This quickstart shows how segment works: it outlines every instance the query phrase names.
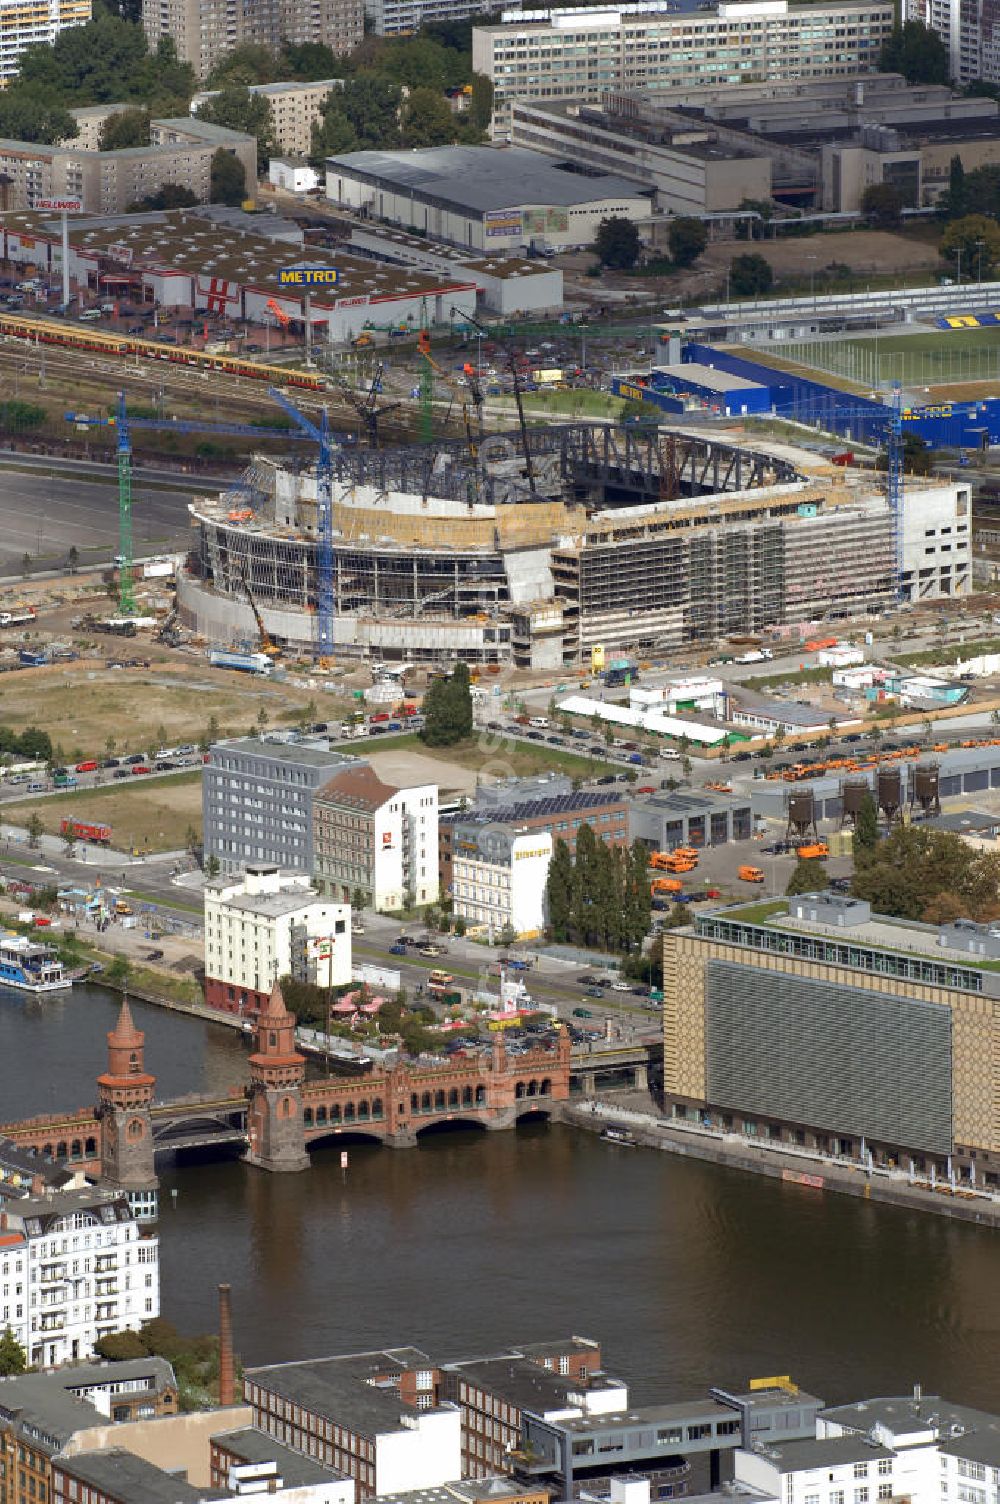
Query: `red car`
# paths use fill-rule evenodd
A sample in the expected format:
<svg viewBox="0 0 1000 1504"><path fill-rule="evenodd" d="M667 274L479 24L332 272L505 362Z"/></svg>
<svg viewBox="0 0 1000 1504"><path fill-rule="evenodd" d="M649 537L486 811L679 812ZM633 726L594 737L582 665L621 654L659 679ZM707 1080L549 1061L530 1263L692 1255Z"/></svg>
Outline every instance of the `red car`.
<svg viewBox="0 0 1000 1504"><path fill-rule="evenodd" d="M142 764L132 765L131 773L134 775L143 775L148 774L152 771L148 766Z"/></svg>

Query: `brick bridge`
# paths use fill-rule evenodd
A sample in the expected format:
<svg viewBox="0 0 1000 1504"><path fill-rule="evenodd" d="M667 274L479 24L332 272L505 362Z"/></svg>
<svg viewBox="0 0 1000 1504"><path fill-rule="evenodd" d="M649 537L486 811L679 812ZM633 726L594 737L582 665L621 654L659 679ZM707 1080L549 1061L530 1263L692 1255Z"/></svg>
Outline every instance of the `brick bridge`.
<svg viewBox="0 0 1000 1504"><path fill-rule="evenodd" d="M144 1071L144 1035L134 1027L126 1000L116 1029L109 1033L109 1070L99 1078L96 1106L0 1125L0 1135L48 1160L59 1161L137 1192L155 1184L155 1156L176 1150L232 1144L242 1147L247 1161L271 1170L307 1168L309 1147L339 1136L358 1134L401 1148L415 1144L420 1134L441 1124L477 1124L490 1129L510 1128L527 1115L552 1116L570 1096L571 1057L568 1035L562 1029L555 1043L510 1055L500 1035L489 1056L423 1065L401 1063L387 1069L376 1067L362 1076L305 1080L305 1062L294 1044L295 1022L277 988L257 1022L257 1048L250 1058L250 1078L245 1088L210 1097L186 1096L166 1102L153 1102L154 1077Z"/></svg>

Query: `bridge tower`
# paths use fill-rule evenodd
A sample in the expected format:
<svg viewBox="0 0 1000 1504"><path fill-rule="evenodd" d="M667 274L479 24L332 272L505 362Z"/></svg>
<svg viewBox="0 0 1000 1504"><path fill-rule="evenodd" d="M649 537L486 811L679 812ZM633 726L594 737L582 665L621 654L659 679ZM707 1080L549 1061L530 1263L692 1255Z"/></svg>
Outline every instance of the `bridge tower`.
<svg viewBox="0 0 1000 1504"><path fill-rule="evenodd" d="M155 1215L155 1194L157 1183L151 1113L155 1079L144 1067L144 1033L134 1025L127 997L124 995L117 1024L108 1034L108 1063L106 1072L98 1077L98 1116L101 1126L100 1149L102 1178L126 1191L137 1212Z"/></svg>
<svg viewBox="0 0 1000 1504"><path fill-rule="evenodd" d="M276 981L269 999L257 1020L257 1046L250 1058L248 1129L250 1144L247 1158L250 1163L272 1171L298 1171L310 1167L305 1145L302 1088L305 1077L305 1059L295 1048L295 1017L288 1011L279 985Z"/></svg>

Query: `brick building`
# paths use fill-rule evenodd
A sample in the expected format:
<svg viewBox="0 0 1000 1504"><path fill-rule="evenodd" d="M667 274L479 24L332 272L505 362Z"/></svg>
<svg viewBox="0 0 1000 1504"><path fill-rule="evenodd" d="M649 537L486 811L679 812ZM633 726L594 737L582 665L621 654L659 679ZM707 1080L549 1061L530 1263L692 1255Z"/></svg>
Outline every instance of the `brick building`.
<svg viewBox="0 0 1000 1504"><path fill-rule="evenodd" d="M458 843L476 842L479 832L499 823L508 824L520 831L551 834L553 843L561 838L574 853L577 835L582 824L589 824L598 838L612 845L626 844L629 839L629 800L624 792L611 788L564 793L500 804L476 805L470 810L456 812L440 819L438 846L440 892L451 895L454 876L454 856Z"/></svg>

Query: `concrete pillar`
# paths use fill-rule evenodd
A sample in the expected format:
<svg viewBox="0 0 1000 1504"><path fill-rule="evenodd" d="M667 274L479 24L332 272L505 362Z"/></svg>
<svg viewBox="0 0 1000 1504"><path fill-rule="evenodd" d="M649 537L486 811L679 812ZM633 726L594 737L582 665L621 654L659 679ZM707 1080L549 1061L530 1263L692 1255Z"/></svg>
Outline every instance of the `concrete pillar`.
<svg viewBox="0 0 1000 1504"><path fill-rule="evenodd" d="M584 1095L589 1096L596 1096L596 1072L586 1072L581 1076L582 1090Z"/></svg>
<svg viewBox="0 0 1000 1504"><path fill-rule="evenodd" d="M648 1069L645 1063L635 1065L633 1072L633 1087L637 1090L648 1090Z"/></svg>

